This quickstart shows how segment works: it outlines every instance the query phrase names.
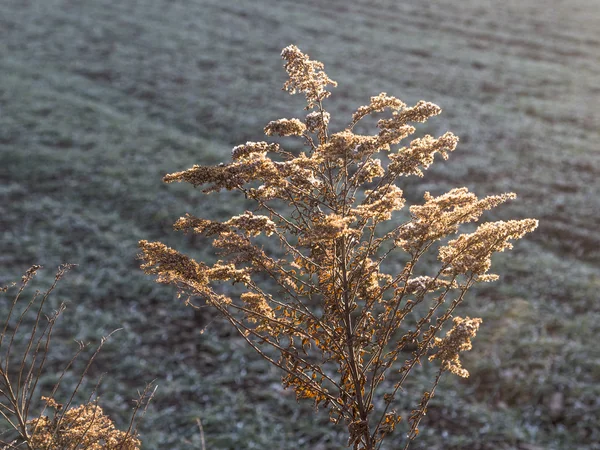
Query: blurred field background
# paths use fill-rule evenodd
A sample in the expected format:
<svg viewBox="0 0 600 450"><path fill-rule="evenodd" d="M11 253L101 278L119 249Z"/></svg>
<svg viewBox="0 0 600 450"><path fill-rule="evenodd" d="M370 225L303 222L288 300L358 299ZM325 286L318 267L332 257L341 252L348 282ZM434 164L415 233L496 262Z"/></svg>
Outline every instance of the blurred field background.
<svg viewBox="0 0 600 450"><path fill-rule="evenodd" d="M101 406L123 425L138 390L155 378L159 388L140 430L145 450L202 448L195 418L201 417L208 449L342 449L346 443L323 411L313 416L310 403L296 404L293 394L279 388L279 376L208 310L197 315L178 300L173 289L161 287L140 272L136 259L138 239L160 240L201 259L211 260L204 244L173 232L170 225L185 212L217 220L241 211L245 204L236 196L205 196L190 186L162 185L161 176L199 164L214 164L229 159L232 146L251 140L262 140L261 130L269 120L302 116L303 99L280 91L285 78L279 51L292 43L325 65L326 73L340 84L325 107L332 113L334 128L346 126L352 112L382 90L410 104L422 99L439 104L445 111L421 129L436 136L450 129L462 139L449 161L437 161L423 179L409 178L403 184L410 203L420 202L425 190L437 194L463 184L479 195L515 190L520 197L485 219L538 217L541 228L493 261L502 280L471 294L460 315L483 316L484 322L465 364L472 376L466 380L447 377L435 397L414 449L600 449L600 108L600 8L596 0L414 1L169 0L0 0L0 285L17 279L32 263L46 267L36 284L47 287L59 262L79 264L61 283L52 303L69 302L56 336L51 366L59 368L77 348L74 339L94 343L116 328L123 328L106 343L82 392L89 393L102 373ZM416 378L414 395L401 398L398 410L409 412L432 373L426 364ZM401 434L387 440L385 449L400 448ZM0 314L4 314L9 300L2 296Z"/></svg>

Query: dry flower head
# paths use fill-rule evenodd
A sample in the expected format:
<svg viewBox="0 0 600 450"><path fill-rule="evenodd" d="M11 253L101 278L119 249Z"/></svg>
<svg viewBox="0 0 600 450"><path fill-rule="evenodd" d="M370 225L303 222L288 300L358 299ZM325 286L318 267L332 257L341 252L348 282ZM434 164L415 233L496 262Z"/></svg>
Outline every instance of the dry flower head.
<svg viewBox="0 0 600 450"><path fill-rule="evenodd" d="M51 399L45 398L48 407L55 410L54 419L44 415L38 418L30 420L27 425L31 428L30 446L37 450L76 450L80 449L99 450L139 450L141 445L137 436L117 429L109 417L105 415L101 407L95 402L89 403L76 407L70 408L62 414L58 413L62 406Z"/></svg>

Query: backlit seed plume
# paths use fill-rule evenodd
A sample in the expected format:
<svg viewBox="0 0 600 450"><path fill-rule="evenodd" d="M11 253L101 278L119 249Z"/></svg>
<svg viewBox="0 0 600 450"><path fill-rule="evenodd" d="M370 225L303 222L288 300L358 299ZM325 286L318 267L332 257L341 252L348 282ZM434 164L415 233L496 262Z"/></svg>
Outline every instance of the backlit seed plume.
<svg viewBox="0 0 600 450"><path fill-rule="evenodd" d="M378 122L378 127L382 129L396 129L407 124L409 122L424 122L431 117L441 113L441 108L434 103L426 102L421 100L413 107L407 108L393 114L392 119L383 119Z"/></svg>
<svg viewBox="0 0 600 450"><path fill-rule="evenodd" d="M469 376L469 372L462 367L459 357L460 352L471 350L472 346L471 340L476 334L482 321L479 317L472 319L468 317L464 318L456 317L453 320L454 325L444 338L435 338L434 345L440 349L428 359L433 360L437 359L442 360L443 368L461 377L466 378Z"/></svg>
<svg viewBox="0 0 600 450"><path fill-rule="evenodd" d="M323 72L324 65L317 61L312 61L308 56L303 53L295 45L291 45L283 49L281 55L286 61L284 66L290 79L284 83L284 89L293 94L300 92L304 93L308 104L306 109L310 109L332 94L324 88L329 84L337 87L337 83L329 78L325 72Z"/></svg>
<svg viewBox="0 0 600 450"><path fill-rule="evenodd" d="M372 97L369 105L359 107L352 117L352 124L356 123L364 117L374 112L381 112L388 108L396 111L406 107L405 103L394 97L389 96L384 92L376 96Z"/></svg>
<svg viewBox="0 0 600 450"><path fill-rule="evenodd" d="M494 252L501 252L512 247L510 239L520 239L527 233L533 231L538 225L538 221L533 219L491 222L480 225L474 233L464 234L453 240L439 250L439 259L449 265L452 273L457 274L472 273L482 275L486 273L491 266L491 257Z"/></svg>
<svg viewBox="0 0 600 450"><path fill-rule="evenodd" d="M269 122L265 128L264 131L267 136L277 135L280 136L299 136L303 134L306 129L306 125L297 119L284 119L286 118L273 121Z"/></svg>
<svg viewBox="0 0 600 450"><path fill-rule="evenodd" d="M330 113L323 111L314 111L306 115L305 121L306 127L310 132L316 133L328 126L330 119Z"/></svg>
<svg viewBox="0 0 600 450"><path fill-rule="evenodd" d="M246 211L244 214L233 217L223 224L241 230L242 230L249 236L257 236L262 233L264 233L268 236L272 235L277 230L276 225L269 217L261 215L254 215L251 211Z"/></svg>
<svg viewBox="0 0 600 450"><path fill-rule="evenodd" d="M424 175L421 167L426 169L433 163L435 153L440 153L444 159L448 159L448 152L454 151L458 143L458 139L452 132L448 132L436 139L428 135L422 138L413 140L408 148L404 147L397 152L389 156L391 161L390 170L401 175L416 175L420 177Z"/></svg>
<svg viewBox="0 0 600 450"><path fill-rule="evenodd" d="M237 160L244 159L250 157L251 155L266 156L267 152L276 152L280 147L276 144L269 144L265 142L247 142L246 144L240 145L233 148L232 153L232 159Z"/></svg>

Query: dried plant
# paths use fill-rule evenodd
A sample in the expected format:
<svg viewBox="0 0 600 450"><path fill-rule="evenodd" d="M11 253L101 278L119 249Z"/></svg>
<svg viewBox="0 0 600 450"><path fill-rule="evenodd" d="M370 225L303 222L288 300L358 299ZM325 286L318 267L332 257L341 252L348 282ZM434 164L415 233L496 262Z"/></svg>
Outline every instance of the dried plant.
<svg viewBox="0 0 600 450"><path fill-rule="evenodd" d="M92 363L100 351L107 338L104 338L88 360L75 386L67 397L66 404L60 404L55 400L64 377L86 347L82 342L79 349L60 374L49 394L40 398L45 402L37 416L32 413L36 407L42 378L47 374L46 364L48 360L52 334L57 321L66 307L63 303L50 317L44 314L46 303L58 282L72 266L63 264L59 269L50 288L44 292L37 291L30 299L22 304L23 292L41 266L32 266L23 276L4 322L0 336L0 415L8 429L0 431L0 447L5 450L24 448L31 450L74 450L85 449L108 450L136 450L141 447L135 426L135 419L140 410L153 397L149 384L136 402L128 429L124 432L116 429L110 418L105 415L94 398L95 390L84 405L73 406L74 399ZM1 288L0 292L9 292L14 285ZM45 412L49 407L53 411L51 419Z"/></svg>
<svg viewBox="0 0 600 450"><path fill-rule="evenodd" d="M370 104L357 109L348 128L332 134L329 129L330 114L323 109L323 102L330 94L326 86L336 84L323 71L323 64L312 60L293 45L281 52L289 78L283 87L292 94L302 93L306 95L308 115L302 119L283 119L271 122L263 129L268 136L295 136L303 140L307 152L287 151L277 143L251 142L233 148L232 163L197 167L164 176L165 183L186 181L208 193L236 189L256 204L256 209L220 222L187 215L175 222L175 229L214 237L212 244L223 258L210 267L158 242L140 241L144 271L157 275L157 281L176 285L194 307L193 297L200 297L219 311L260 355L284 371L283 385L294 390L298 399L306 398L329 409L331 421L345 423L349 434L348 447L367 450L376 449L403 418L393 409L394 401L414 367L425 357L441 362L433 384L407 419L410 430L406 448L418 433L418 427L444 371L467 377L458 353L468 350L482 320L452 316L473 284L498 279L489 272L492 254L512 247L509 241L535 229L538 221L530 219L483 223L473 232L448 240L465 223L477 221L484 212L516 196L512 193L479 198L463 187L435 197L426 192L423 204L411 206L402 224L392 215L406 206L402 190L395 184L400 177L423 174L439 153L445 160L459 141L450 131L438 138L424 136L399 149L391 149L416 131L410 123L423 122L442 111L437 105L422 100L412 107L384 93L371 98ZM378 131L372 135L354 134L355 125L369 115L391 110L391 115L377 122ZM437 248L440 263L431 276L418 276L420 256ZM243 285L241 296L225 295L217 285L223 281ZM393 257L405 265L399 274L384 273L385 261ZM271 237L284 249L277 256L263 249L264 237ZM399 360L402 351L413 350L409 360ZM387 155L385 163L375 157L380 151ZM445 323L454 323L442 338Z"/></svg>

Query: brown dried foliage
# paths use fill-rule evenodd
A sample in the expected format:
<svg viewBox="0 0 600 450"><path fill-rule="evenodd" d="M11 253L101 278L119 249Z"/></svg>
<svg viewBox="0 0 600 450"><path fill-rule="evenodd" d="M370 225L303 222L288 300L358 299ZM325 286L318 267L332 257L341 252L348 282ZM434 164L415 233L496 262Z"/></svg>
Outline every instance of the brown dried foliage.
<svg viewBox="0 0 600 450"><path fill-rule="evenodd" d="M127 432L117 430L109 417L105 415L97 402L92 402L76 407L69 408L65 413L61 414L62 405L58 404L53 400L43 397L50 408L54 410L54 418L43 415L37 419L33 419L28 423L32 431L29 442L32 447L37 450L76 450L80 449L101 450L139 450L141 444L138 438Z"/></svg>
<svg viewBox="0 0 600 450"><path fill-rule="evenodd" d="M369 105L358 108L347 129L330 134L328 113L323 108L327 84L335 84L323 71L323 64L311 60L294 45L282 50L289 79L283 89L305 94L310 112L303 123L297 119L275 121L266 126L266 134L301 136L308 150L297 155L267 142L250 142L234 148L232 162L214 167L197 166L165 177L165 182L184 181L204 188L204 193L235 189L254 201L260 215L248 212L222 223L187 216L177 221L175 228L215 236L213 244L224 259L211 268L159 243L140 241L144 271L158 276L158 281L175 284L189 296L202 297L228 320L257 352L284 371L283 386L294 389L298 399L306 398L328 408L332 421L346 423L350 447L373 450L402 419L391 407L412 369L427 355L441 363L434 384L408 419L411 432L406 447L418 433L418 426L443 372L469 375L460 363L459 352L467 350L481 320L453 318L454 326L443 339L438 337L471 286L497 278L489 272L491 254L511 247L508 240L520 238L538 226L535 219L481 224L474 232L440 244L440 240L456 234L461 224L477 221L483 212L515 197L510 193L480 199L463 187L435 197L426 192L424 204L410 207L410 219L382 233L380 225L393 219L393 213L406 207L402 190L396 186L397 178L412 175L422 176L438 152L445 159L455 148L459 139L449 132L438 138L426 136L394 151L390 148L416 131L410 123L423 122L442 111L437 105L422 101L411 107L384 93L372 98ZM368 136L354 134L353 127L368 115L392 110L391 117L377 121L378 133ZM440 263L433 276L417 276L419 257L437 247ZM278 241L285 250L284 257L267 255L256 239L262 233ZM246 291L239 298L220 294L214 283L226 280L243 284ZM384 262L395 254L407 262L399 274L384 273ZM419 304L429 304L429 309L418 321L410 320ZM402 350L413 349L409 360L400 360ZM374 156L387 153L387 164ZM267 277L271 285L260 283ZM279 290L272 292L273 281ZM273 351L263 351L267 344Z"/></svg>
<svg viewBox="0 0 600 450"><path fill-rule="evenodd" d="M88 360L74 388L67 394L65 404L55 402L64 377L87 346L80 342L80 348L64 368L50 392L41 399L46 403L35 413L42 378L48 375L45 367L48 360L53 331L58 319L65 309L64 303L52 315L46 316L44 312L47 301L57 284L72 266L64 265L59 267L53 284L44 292L36 291L28 301L23 299L26 288L41 267L36 265L32 267L24 274L10 305L0 330L0 417L7 428L0 430L0 449L5 450L21 449L36 450L75 450L84 449L107 450L139 450L140 446L135 425L138 412L145 409L153 394L148 384L138 399L126 431L117 430L110 418L106 416L98 405L97 399L93 400L94 391L85 404L78 406L72 406L78 391L92 364L107 338L104 338ZM7 293L15 284L0 288L0 293ZM51 418L45 413L49 409L53 411Z"/></svg>

